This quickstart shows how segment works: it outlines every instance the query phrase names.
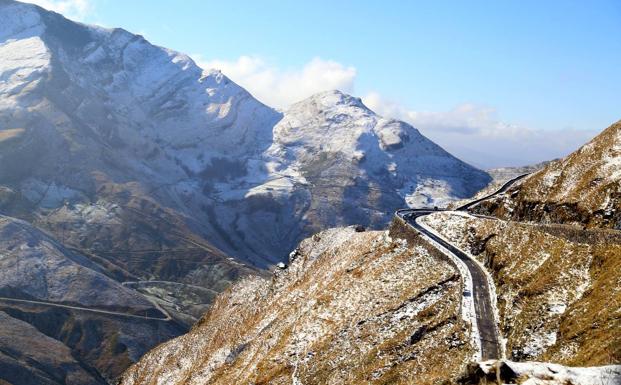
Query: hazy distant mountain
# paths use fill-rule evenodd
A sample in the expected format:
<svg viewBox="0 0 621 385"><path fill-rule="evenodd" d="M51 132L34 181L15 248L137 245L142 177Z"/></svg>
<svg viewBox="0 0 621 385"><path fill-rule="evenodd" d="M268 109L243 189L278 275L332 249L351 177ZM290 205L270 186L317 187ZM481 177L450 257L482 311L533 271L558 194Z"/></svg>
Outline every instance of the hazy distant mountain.
<svg viewBox="0 0 621 385"><path fill-rule="evenodd" d="M551 161L544 161L539 163L524 166L508 167L502 167L490 169L486 170L489 175L493 178L493 183L497 184L501 184L519 176L528 173L533 173L539 170L548 165Z"/></svg>

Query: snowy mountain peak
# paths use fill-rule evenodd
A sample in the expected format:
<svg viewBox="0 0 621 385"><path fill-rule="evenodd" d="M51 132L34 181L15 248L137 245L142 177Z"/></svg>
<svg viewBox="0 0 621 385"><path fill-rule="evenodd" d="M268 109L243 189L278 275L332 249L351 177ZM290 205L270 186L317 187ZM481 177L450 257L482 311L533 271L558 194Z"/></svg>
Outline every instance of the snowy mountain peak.
<svg viewBox="0 0 621 385"><path fill-rule="evenodd" d="M342 92L338 90L330 90L315 94L306 99L295 104L294 106L305 106L312 104L323 107L331 108L332 107L339 107L346 106L360 108L367 110L369 109L363 104L361 99Z"/></svg>
<svg viewBox="0 0 621 385"><path fill-rule="evenodd" d="M411 206L428 205L443 205L456 196L467 196L475 192L471 185L484 186L489 179L487 175L456 159L407 123L381 117L365 106L361 100L336 90L319 93L291 106L285 113L283 119L274 127L274 143L267 152L281 174L304 176L299 183L335 183L356 190L355 184L370 185L392 198L385 200L404 201Z"/></svg>
<svg viewBox="0 0 621 385"><path fill-rule="evenodd" d="M290 107L284 114L264 105L218 70L203 70L187 55L151 44L143 37L121 29L108 29L77 23L38 7L6 0L0 2L0 66L0 129L26 128L11 132L14 137L19 133L24 149L0 153L0 179L12 181L10 188L52 209L65 200L80 201L84 196L96 203L102 179L113 183L134 183L144 195L181 215L219 248L232 255L248 258L276 258L308 233L337 224L364 223L382 227L395 209L405 205L440 205L453 198L469 196L487 183L488 175L457 160L406 123L378 116L357 98L337 90L319 93Z"/></svg>
<svg viewBox="0 0 621 385"><path fill-rule="evenodd" d="M45 29L39 12L39 8L33 5L21 3L9 0L0 0L0 43L4 43L7 39L18 39L40 35Z"/></svg>

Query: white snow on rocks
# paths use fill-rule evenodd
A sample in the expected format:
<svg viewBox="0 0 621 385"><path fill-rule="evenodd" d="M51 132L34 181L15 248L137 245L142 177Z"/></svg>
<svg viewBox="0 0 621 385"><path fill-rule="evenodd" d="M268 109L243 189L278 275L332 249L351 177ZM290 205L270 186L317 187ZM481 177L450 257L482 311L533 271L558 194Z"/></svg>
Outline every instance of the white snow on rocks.
<svg viewBox="0 0 621 385"><path fill-rule="evenodd" d="M490 361L480 362L478 365L485 374L492 373L499 376L501 380L509 380L514 381L517 377L521 380L520 384L527 385L564 385L568 384L577 385L611 385L621 383L621 365L612 365L596 367L568 367L556 364L544 362L528 362L496 361L492 360ZM503 374L497 374L498 370ZM499 369L499 367L504 367L504 369Z"/></svg>

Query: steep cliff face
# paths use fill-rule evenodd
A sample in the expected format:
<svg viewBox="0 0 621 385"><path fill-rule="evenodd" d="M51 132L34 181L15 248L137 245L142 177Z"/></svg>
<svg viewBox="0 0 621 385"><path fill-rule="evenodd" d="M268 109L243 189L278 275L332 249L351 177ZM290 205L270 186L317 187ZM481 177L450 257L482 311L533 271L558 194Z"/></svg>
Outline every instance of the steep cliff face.
<svg viewBox="0 0 621 385"><path fill-rule="evenodd" d="M482 213L490 213L507 218L540 222L577 224L592 227L601 227L621 229L621 122L616 122L578 150L565 158L554 161L524 180L521 184L512 189L504 196L492 201L481 204L476 210Z"/></svg>
<svg viewBox="0 0 621 385"><path fill-rule="evenodd" d="M460 316L461 281L454 268L433 249L416 237L410 239L410 243L399 239L392 239L384 232L355 232L353 228L342 228L323 232L302 242L292 254L292 263L288 268L275 271L271 279L246 279L218 298L209 312L188 334L160 346L149 353L123 376L122 384L297 384L422 383L455 379L473 355L469 342L469 327Z"/></svg>

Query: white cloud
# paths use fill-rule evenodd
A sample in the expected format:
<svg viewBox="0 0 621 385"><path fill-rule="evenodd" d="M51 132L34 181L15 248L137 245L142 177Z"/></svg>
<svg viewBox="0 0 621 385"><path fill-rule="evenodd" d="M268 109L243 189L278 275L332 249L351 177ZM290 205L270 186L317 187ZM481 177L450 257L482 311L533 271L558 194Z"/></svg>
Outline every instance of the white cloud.
<svg viewBox="0 0 621 385"><path fill-rule="evenodd" d="M395 102L384 99L378 93L369 93L363 100L367 106L381 115L406 121L418 128L421 132L456 156L482 168L525 165L564 156L578 148L598 132L572 129L550 130L537 130L502 121L494 108L472 104L462 104L448 111L432 112L410 110Z"/></svg>
<svg viewBox="0 0 621 385"><path fill-rule="evenodd" d="M314 58L300 68L283 70L270 65L264 59L254 56L241 56L236 61L214 60L201 60L200 55L194 55L199 65L205 69L218 69L253 94L256 98L273 107L285 108L293 103L304 99L316 93L333 89L337 89L348 93L353 91L356 72L354 67L346 66L334 61Z"/></svg>
<svg viewBox="0 0 621 385"><path fill-rule="evenodd" d="M38 5L46 9L59 13L68 18L81 21L92 11L93 7L90 0L28 0L27 2Z"/></svg>

